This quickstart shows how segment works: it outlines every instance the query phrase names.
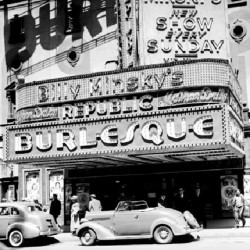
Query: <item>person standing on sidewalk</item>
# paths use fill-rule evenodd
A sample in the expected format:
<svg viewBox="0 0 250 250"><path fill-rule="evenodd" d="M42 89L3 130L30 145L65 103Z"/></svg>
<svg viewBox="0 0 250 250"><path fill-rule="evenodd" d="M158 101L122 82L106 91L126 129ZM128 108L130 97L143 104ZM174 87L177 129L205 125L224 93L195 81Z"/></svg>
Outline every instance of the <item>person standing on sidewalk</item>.
<svg viewBox="0 0 250 250"><path fill-rule="evenodd" d="M167 208L168 206L166 196L164 193L162 193L157 202L157 206L160 207L162 207Z"/></svg>
<svg viewBox="0 0 250 250"><path fill-rule="evenodd" d="M79 217L80 203L78 201L78 197L77 195L73 195L71 198L72 203L71 208L71 215L70 226L70 230L73 236L74 235L75 235L77 229L80 224L79 221Z"/></svg>
<svg viewBox="0 0 250 250"><path fill-rule="evenodd" d="M90 197L91 201L90 199L89 205L89 209L90 213L92 211L100 211L102 210L102 206L100 201L97 199L95 194L91 194Z"/></svg>
<svg viewBox="0 0 250 250"><path fill-rule="evenodd" d="M59 216L61 212L61 203L57 198L57 194L53 194L53 200L51 202L50 209L49 213L53 216L56 224L58 224L57 219L58 215Z"/></svg>
<svg viewBox="0 0 250 250"><path fill-rule="evenodd" d="M196 184L195 188L195 192L194 196L192 200L192 207L194 216L197 220L201 227L206 228L207 226L207 222L205 210L205 198L202 193L200 188L199 184Z"/></svg>
<svg viewBox="0 0 250 250"><path fill-rule="evenodd" d="M239 228L239 220L242 220L243 226L244 227L246 223L246 221L244 217L245 199L243 195L244 194L241 194L239 189L237 189L235 195L233 199L233 206L235 222L235 228Z"/></svg>

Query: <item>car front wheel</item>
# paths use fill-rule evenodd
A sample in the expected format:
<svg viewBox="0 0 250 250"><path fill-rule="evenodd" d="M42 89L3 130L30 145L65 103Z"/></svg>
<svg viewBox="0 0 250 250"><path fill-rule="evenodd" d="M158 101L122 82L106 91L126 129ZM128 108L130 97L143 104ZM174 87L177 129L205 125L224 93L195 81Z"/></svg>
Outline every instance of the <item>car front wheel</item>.
<svg viewBox="0 0 250 250"><path fill-rule="evenodd" d="M94 231L91 229L85 229L81 231L79 236L80 240L83 245L88 246L93 245L96 239L96 235Z"/></svg>
<svg viewBox="0 0 250 250"><path fill-rule="evenodd" d="M14 230L10 232L8 237L8 241L11 246L14 247L18 247L22 245L24 241L23 235L22 232L21 232L18 230Z"/></svg>
<svg viewBox="0 0 250 250"><path fill-rule="evenodd" d="M173 238L173 233L171 229L168 226L162 225L160 226L159 226L155 229L154 233L153 237L154 235L154 240L158 243L163 244L167 244L172 242Z"/></svg>

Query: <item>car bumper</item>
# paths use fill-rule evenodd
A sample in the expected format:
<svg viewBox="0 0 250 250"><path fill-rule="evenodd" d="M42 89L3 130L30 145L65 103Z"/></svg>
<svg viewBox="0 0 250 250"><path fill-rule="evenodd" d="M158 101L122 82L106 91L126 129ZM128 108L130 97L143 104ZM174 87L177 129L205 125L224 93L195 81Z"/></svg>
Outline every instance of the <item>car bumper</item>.
<svg viewBox="0 0 250 250"><path fill-rule="evenodd" d="M50 236L55 235L61 233L61 229L60 228L58 229L49 229L49 230L44 232L40 232L40 236Z"/></svg>
<svg viewBox="0 0 250 250"><path fill-rule="evenodd" d="M187 229L187 233L189 233L189 234L201 231L203 229L200 227L198 228L192 228L194 229L191 228Z"/></svg>

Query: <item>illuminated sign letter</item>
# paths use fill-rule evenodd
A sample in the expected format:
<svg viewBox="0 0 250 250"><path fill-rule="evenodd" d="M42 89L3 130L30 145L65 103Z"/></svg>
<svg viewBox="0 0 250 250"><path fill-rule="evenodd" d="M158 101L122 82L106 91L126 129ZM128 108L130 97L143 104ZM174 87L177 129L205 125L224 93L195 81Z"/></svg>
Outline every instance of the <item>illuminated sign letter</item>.
<svg viewBox="0 0 250 250"><path fill-rule="evenodd" d="M168 119L167 122L167 135L170 139L177 140L183 139L186 135L187 126L186 125L186 120L187 119L183 118L181 120L181 131L180 133L176 133L175 130L175 124L174 119Z"/></svg>
<svg viewBox="0 0 250 250"><path fill-rule="evenodd" d="M87 102L86 101L85 108L85 113L86 117L88 117L90 113L91 114L94 113L95 109L95 103L91 101Z"/></svg>
<svg viewBox="0 0 250 250"><path fill-rule="evenodd" d="M73 109L71 105L64 105L62 108L62 118L64 119L69 118L70 120L73 116Z"/></svg>
<svg viewBox="0 0 250 250"><path fill-rule="evenodd" d="M212 137L213 135L213 120L212 116L208 115L207 116L203 116L195 120L194 125L189 127L189 130L193 130L194 134L199 137Z"/></svg>
<svg viewBox="0 0 250 250"><path fill-rule="evenodd" d="M84 128L80 128L79 137L80 148L81 147L92 147L97 145L97 141L93 141L89 142L87 140L87 130L85 126Z"/></svg>
<svg viewBox="0 0 250 250"><path fill-rule="evenodd" d="M98 90L98 88L101 95L101 78L99 78L95 81L97 82L94 82L94 79L90 79L90 86L89 84L90 88L90 93L92 96L94 91L96 93Z"/></svg>
<svg viewBox="0 0 250 250"><path fill-rule="evenodd" d="M141 97L139 103L140 108L143 110L151 110L153 107L151 103L153 99L154 98L150 95L145 95Z"/></svg>
<svg viewBox="0 0 250 250"><path fill-rule="evenodd" d="M32 138L30 134L28 133L17 133L15 136L15 152L28 152L32 150Z"/></svg>
<svg viewBox="0 0 250 250"><path fill-rule="evenodd" d="M164 141L161 137L163 130L159 122L157 121L149 121L145 123L144 122L141 132L142 138L149 142L153 142L156 145L160 145ZM153 129L152 130L152 131L149 130Z"/></svg>
<svg viewBox="0 0 250 250"><path fill-rule="evenodd" d="M117 113L119 113L121 110L121 101L118 99L111 99L110 102L110 114Z"/></svg>
<svg viewBox="0 0 250 250"><path fill-rule="evenodd" d="M126 136L120 140L121 144L126 144L132 142L134 138L135 130L139 125L139 122L136 121L129 125L128 130L127 128Z"/></svg>
<svg viewBox="0 0 250 250"><path fill-rule="evenodd" d="M57 136L56 134L57 140L57 149L62 150L63 150L63 146L66 145L69 150L72 151L77 147L74 141L75 136L71 129L60 129L58 130L57 131Z"/></svg>
<svg viewBox="0 0 250 250"><path fill-rule="evenodd" d="M43 134L40 130L39 132L36 132L36 145L39 150L44 151L49 150L52 146L52 135L51 131L48 131L48 137L47 141L48 139L48 144L44 144L43 139Z"/></svg>
<svg viewBox="0 0 250 250"><path fill-rule="evenodd" d="M104 128L100 134L97 134L97 137L100 137L103 143L107 145L117 145L118 141L117 137L118 139L117 126L115 125L109 125L105 127ZM116 139L112 139L113 136ZM111 131L114 130L116 131Z"/></svg>

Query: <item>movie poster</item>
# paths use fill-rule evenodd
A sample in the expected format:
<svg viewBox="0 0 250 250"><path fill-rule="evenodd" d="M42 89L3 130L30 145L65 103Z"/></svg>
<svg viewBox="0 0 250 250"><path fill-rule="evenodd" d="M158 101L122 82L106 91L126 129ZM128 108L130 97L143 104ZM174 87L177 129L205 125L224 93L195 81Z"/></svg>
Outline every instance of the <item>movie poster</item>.
<svg viewBox="0 0 250 250"><path fill-rule="evenodd" d="M72 184L65 184L65 214L68 215L70 214L70 208L72 193Z"/></svg>
<svg viewBox="0 0 250 250"><path fill-rule="evenodd" d="M57 194L58 200L60 200L62 203L64 196L63 198L64 186L64 180L63 171L57 171L59 172L54 172L50 174L49 179L49 197L52 198L53 196L53 194Z"/></svg>
<svg viewBox="0 0 250 250"><path fill-rule="evenodd" d="M245 198L248 202L250 205L250 175L244 175L244 196Z"/></svg>
<svg viewBox="0 0 250 250"><path fill-rule="evenodd" d="M226 176L221 176L221 194L222 210L226 211L231 210L232 210L232 201L235 194L235 192L238 188L238 179L237 175L228 175Z"/></svg>
<svg viewBox="0 0 250 250"><path fill-rule="evenodd" d="M40 197L39 193L40 183L39 174L37 173L31 173L26 176L26 180L27 194L26 198L28 198L30 200L38 199L38 201Z"/></svg>

